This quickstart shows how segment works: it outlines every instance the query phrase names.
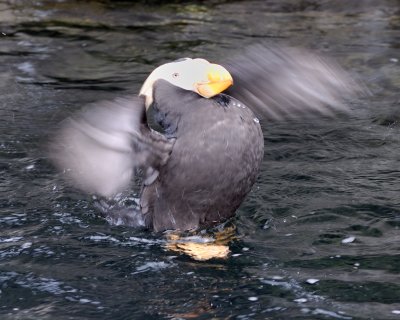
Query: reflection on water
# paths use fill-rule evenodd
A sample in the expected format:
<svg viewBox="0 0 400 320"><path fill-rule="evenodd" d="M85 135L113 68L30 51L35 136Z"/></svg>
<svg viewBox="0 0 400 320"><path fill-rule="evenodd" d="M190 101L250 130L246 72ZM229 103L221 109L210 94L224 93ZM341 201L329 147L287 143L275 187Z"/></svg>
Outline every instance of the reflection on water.
<svg viewBox="0 0 400 320"><path fill-rule="evenodd" d="M180 234L176 232L171 232L167 233L167 241L165 247L166 249L180 253L186 254L195 260L202 261L213 259L226 259L230 253L229 244L236 239L236 225L230 225L225 227L223 227L222 230L214 232L213 236L203 234L201 233L184 237Z"/></svg>
<svg viewBox="0 0 400 320"><path fill-rule="evenodd" d="M138 318L331 319L397 319L400 313L399 250L399 133L398 118L400 74L399 56L399 6L397 1L285 1L191 2L147 5L128 1L16 1L0 2L0 87L1 97L0 120L0 222L0 313L2 319L123 319ZM266 148L264 163L256 186L238 211L235 233L206 232L196 239L110 226L101 219L92 200L65 185L44 157L43 146L57 123L87 103L137 92L145 77L154 66L185 56L200 56L219 63L257 41L311 48L332 57L364 82L374 96L352 103L353 115L332 120L303 120L263 123ZM211 242L228 254L227 258L198 261L192 258L200 252L212 253ZM135 192L124 199L129 204Z"/></svg>

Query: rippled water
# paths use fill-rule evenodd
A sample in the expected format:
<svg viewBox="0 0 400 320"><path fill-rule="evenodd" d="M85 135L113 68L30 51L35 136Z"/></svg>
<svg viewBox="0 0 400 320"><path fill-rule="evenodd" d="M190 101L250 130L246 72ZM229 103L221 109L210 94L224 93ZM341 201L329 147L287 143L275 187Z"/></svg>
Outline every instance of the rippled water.
<svg viewBox="0 0 400 320"><path fill-rule="evenodd" d="M0 222L0 314L2 319L206 319L210 318L249 319L395 319L400 317L400 246L399 167L400 7L398 1L288 1L193 2L165 4L155 0L150 5L125 1L35 1L9 0L0 2L0 91L1 95L0 122ZM228 258L198 261L168 245L168 236L108 225L101 219L91 199L65 185L45 158L44 145L58 122L86 103L136 92L147 74L157 65L180 57L199 56L218 62L239 52L244 46L260 41L312 48L334 58L366 85L373 95L352 103L353 115L332 120L321 119L263 123L266 148L264 163L257 184L238 212Z"/></svg>

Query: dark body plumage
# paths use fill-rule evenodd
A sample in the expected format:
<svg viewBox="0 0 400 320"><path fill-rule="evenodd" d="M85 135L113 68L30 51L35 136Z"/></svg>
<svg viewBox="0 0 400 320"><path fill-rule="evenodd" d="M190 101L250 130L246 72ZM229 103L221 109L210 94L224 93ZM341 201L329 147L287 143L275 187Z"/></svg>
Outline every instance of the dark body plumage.
<svg viewBox="0 0 400 320"><path fill-rule="evenodd" d="M143 189L140 202L142 212L145 217L146 225L151 226L157 231L167 229L178 229L183 230L212 225L233 216L235 212L254 183L263 157L263 136L258 120L250 109L234 98L221 94L211 99L202 98L196 93L178 88L163 80L158 80L155 84L153 93L155 116L167 135L176 139L171 155L165 166L161 167L157 180Z"/></svg>

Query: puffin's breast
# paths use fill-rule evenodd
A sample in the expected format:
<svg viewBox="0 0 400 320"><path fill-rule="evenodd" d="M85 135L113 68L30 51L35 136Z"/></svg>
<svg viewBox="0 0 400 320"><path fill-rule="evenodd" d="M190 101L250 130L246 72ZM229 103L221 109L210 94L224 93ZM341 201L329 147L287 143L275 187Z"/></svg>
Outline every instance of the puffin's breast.
<svg viewBox="0 0 400 320"><path fill-rule="evenodd" d="M141 206L154 230L177 229L186 230L218 223L225 220L233 215L254 183L263 157L263 135L258 121L251 110L232 97L222 94L210 99L202 98L198 94L174 86L165 81L160 80L155 84L154 97L155 109L158 121L168 135L177 138L167 163L160 168L158 179L152 184L144 188L141 197Z"/></svg>
<svg viewBox="0 0 400 320"><path fill-rule="evenodd" d="M181 117L178 128L176 141L169 161L160 174L164 192L169 203L174 205L175 211L179 210L194 212L200 219L200 223L212 222L216 220L221 221L232 215L254 183L263 157L263 137L259 122L251 110L235 99L225 95L221 95L213 99L202 99L204 103L197 105L198 109Z"/></svg>

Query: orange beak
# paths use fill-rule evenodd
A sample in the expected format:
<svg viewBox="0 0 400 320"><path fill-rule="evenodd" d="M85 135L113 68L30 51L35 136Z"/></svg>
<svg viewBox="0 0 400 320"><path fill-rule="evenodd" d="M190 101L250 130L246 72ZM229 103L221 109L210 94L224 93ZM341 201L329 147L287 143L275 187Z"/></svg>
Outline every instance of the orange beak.
<svg viewBox="0 0 400 320"><path fill-rule="evenodd" d="M215 64L210 64L206 71L208 81L200 82L195 84L195 89L198 94L206 98L210 98L224 91L233 84L233 79L230 73L223 67L219 65Z"/></svg>

